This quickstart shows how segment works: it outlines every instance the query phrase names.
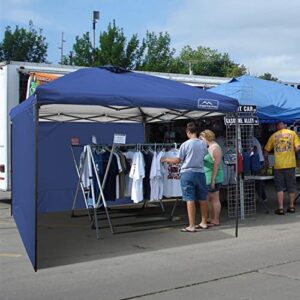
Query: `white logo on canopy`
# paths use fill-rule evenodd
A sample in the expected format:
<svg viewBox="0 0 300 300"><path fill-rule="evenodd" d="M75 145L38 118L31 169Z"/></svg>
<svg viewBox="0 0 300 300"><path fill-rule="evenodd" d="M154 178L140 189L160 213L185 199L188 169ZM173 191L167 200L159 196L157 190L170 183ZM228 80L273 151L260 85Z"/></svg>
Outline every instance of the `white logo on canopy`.
<svg viewBox="0 0 300 300"><path fill-rule="evenodd" d="M198 99L198 108L208 110L218 110L219 108L219 102L218 100L206 99Z"/></svg>

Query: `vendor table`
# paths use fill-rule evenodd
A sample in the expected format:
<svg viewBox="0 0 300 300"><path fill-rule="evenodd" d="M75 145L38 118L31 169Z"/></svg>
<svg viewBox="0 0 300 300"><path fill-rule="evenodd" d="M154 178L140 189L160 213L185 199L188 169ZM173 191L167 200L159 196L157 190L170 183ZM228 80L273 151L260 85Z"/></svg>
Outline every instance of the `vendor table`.
<svg viewBox="0 0 300 300"><path fill-rule="evenodd" d="M272 175L255 175L251 176L247 176L247 179L252 179L256 181L265 181L269 180L274 179L274 176ZM266 213L269 213L269 209L264 200L260 198L261 192L261 184L260 187L260 191L258 199L262 205L263 205L266 210ZM300 191L296 196L295 201L299 198L300 198ZM297 173L296 176L296 178L298 178L300 177L300 173Z"/></svg>

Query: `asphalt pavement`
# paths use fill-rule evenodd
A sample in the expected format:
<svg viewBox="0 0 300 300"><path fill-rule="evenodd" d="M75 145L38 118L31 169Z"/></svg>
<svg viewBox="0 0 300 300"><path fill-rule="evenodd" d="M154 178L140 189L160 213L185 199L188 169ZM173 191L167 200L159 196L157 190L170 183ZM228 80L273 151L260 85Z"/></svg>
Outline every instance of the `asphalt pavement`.
<svg viewBox="0 0 300 300"><path fill-rule="evenodd" d="M23 246L14 221L10 215L9 194L0 193L0 300L81 299L121 300L130 299L154 300L158 299L251 300L257 299L288 300L300 299L300 205L298 204L296 213L279 216L272 213L266 215L263 208L258 205L256 214L240 221L238 238L235 237L234 220L226 217L226 209L223 209L222 226L194 233L184 233L180 232L184 210L178 209L181 220L168 223L154 215L154 222L149 230L126 230L141 227L117 227L117 234L112 234L107 226L101 229L101 237L98 241L95 236L95 230L90 229L87 217L70 218L69 213L44 216L39 217L39 271L34 272ZM270 198L268 203L272 212L275 207L274 201ZM128 220L118 215L111 221ZM146 228L150 224L142 224Z"/></svg>

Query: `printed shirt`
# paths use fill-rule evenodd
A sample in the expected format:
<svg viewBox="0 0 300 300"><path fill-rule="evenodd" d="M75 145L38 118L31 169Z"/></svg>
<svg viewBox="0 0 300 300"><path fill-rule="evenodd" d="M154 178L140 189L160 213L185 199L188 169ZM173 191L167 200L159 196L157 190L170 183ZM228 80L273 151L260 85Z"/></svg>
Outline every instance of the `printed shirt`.
<svg viewBox="0 0 300 300"><path fill-rule="evenodd" d="M171 164L165 163L165 171L163 181L163 195L166 197L177 197L182 196L182 193L180 183L180 170L181 164ZM179 157L179 150L175 149L174 149L165 153L164 157L167 158L175 158Z"/></svg>
<svg viewBox="0 0 300 300"><path fill-rule="evenodd" d="M300 139L294 131L287 129L283 129L274 133L269 139L264 149L269 152L274 148L274 156L275 162L274 167L275 169L294 168L296 167L296 163L295 148L300 146Z"/></svg>

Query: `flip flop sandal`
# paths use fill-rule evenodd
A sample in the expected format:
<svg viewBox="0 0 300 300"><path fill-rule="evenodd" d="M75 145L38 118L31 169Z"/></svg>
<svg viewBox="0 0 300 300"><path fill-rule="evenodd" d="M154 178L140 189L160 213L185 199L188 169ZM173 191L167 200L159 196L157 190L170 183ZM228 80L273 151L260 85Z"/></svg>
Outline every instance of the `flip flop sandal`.
<svg viewBox="0 0 300 300"><path fill-rule="evenodd" d="M288 213L295 213L295 207L290 207L285 211Z"/></svg>
<svg viewBox="0 0 300 300"><path fill-rule="evenodd" d="M280 215L284 215L285 214L283 209L276 209L275 212L275 214Z"/></svg>
<svg viewBox="0 0 300 300"><path fill-rule="evenodd" d="M198 232L196 230L192 230L185 228L184 228L179 231L183 232L192 233Z"/></svg>
<svg viewBox="0 0 300 300"><path fill-rule="evenodd" d="M199 224L194 226L196 227L194 228L198 229L205 230L209 228L207 225L207 227L203 227L203 226ZM210 224L210 223L209 222L209 224Z"/></svg>
<svg viewBox="0 0 300 300"><path fill-rule="evenodd" d="M208 226L211 227L220 226L220 224L213 223L209 223Z"/></svg>

